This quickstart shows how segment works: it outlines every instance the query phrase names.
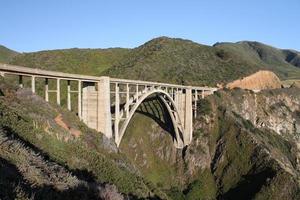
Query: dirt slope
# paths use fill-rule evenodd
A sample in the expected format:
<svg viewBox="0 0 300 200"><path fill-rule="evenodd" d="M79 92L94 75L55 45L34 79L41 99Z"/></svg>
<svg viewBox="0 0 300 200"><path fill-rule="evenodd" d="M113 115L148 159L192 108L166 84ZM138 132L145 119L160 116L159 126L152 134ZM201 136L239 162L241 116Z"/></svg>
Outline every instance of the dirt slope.
<svg viewBox="0 0 300 200"><path fill-rule="evenodd" d="M279 78L273 72L269 71L259 71L251 75L238 80L236 80L232 82L227 84L226 87L231 89L235 88L239 88L246 89L255 90L272 89L281 88L281 82Z"/></svg>

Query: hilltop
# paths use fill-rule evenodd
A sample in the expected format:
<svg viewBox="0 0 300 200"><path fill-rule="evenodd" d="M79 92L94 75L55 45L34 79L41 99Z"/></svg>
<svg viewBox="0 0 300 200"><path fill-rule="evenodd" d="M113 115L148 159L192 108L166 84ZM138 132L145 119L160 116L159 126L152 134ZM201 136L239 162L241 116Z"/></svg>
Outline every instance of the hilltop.
<svg viewBox="0 0 300 200"><path fill-rule="evenodd" d="M166 82L181 84L204 85L214 86L218 83L227 83L232 81L249 75L259 70L269 70L273 72L282 80L291 79L300 79L300 73L299 52L292 50L282 50L257 42L252 42L246 41L234 43L218 43L212 46L202 45L189 40L174 38L160 37L149 41L138 47L131 49L118 48L104 49L68 49L44 51L18 54L8 61L10 64L76 73L92 75L108 75L114 77Z"/></svg>
<svg viewBox="0 0 300 200"><path fill-rule="evenodd" d="M18 52L12 50L7 48L7 47L0 45L0 62L7 63L9 63L13 57L14 57L19 54L18 53Z"/></svg>

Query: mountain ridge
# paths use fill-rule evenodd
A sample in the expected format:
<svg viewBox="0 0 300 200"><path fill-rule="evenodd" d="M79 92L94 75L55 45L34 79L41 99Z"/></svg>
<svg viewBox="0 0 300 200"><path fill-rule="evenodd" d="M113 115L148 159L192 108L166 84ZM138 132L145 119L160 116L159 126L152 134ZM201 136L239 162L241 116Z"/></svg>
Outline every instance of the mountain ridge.
<svg viewBox="0 0 300 200"><path fill-rule="evenodd" d="M273 72L282 79L300 79L300 54L295 50L283 50L261 43L254 41L242 41L234 43L227 42L217 43L211 46L196 43L190 40L178 38L171 38L163 36L151 40L135 48L118 48L98 49L86 48L82 49L78 48L51 50L45 50L36 52L16 54L4 62L11 64L66 72L100 76L105 75L121 78L125 78L174 83L178 84L201 85L215 86L219 83L227 83L241 77L247 76L259 70L269 70Z"/></svg>

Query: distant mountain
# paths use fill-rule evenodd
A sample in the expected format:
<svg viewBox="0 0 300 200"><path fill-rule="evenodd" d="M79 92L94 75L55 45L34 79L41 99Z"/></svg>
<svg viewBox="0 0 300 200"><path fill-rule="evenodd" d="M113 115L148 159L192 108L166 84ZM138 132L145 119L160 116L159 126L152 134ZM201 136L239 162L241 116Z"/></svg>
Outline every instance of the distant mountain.
<svg viewBox="0 0 300 200"><path fill-rule="evenodd" d="M139 47L132 49L115 48L105 49L71 49L44 51L19 54L9 61L9 63L30 67L35 67L60 71L93 75L108 75L114 77L166 82L181 84L206 85L215 85L218 83L227 83L241 77L247 76L259 70L269 70L273 72L282 79L300 79L300 56L299 52L292 50L282 50L257 42L244 41L235 43L218 43L212 46L203 45L187 40L164 37L159 37L147 42Z"/></svg>
<svg viewBox="0 0 300 200"><path fill-rule="evenodd" d="M299 78L299 71L294 69L296 67L300 68L300 53L294 50L283 50L257 42L245 41L234 43L218 43L214 45L214 47L223 49L230 52L230 53L238 56L242 59L247 62L252 62L259 63L263 66L275 72L283 78L289 77L294 78L296 77Z"/></svg>
<svg viewBox="0 0 300 200"><path fill-rule="evenodd" d="M9 49L4 46L0 45L0 62L6 63L11 61L10 60L18 54L19 53L14 51L10 49Z"/></svg>

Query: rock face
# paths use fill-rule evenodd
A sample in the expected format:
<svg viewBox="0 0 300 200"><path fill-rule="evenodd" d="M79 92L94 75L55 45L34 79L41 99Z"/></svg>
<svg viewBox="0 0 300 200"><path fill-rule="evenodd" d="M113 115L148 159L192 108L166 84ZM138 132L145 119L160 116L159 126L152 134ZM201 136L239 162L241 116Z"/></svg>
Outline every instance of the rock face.
<svg viewBox="0 0 300 200"><path fill-rule="evenodd" d="M209 170L213 177L211 187L215 186L216 192L214 198L223 199L267 199L271 198L280 199L299 199L300 164L300 134L299 130L300 124L300 90L296 88L290 88L265 91L257 93L236 89L232 91L220 91L199 104L200 117L195 122L194 142L186 149L185 162L189 166L186 172L189 176L194 177L194 181L190 185L198 181L197 174L205 168ZM198 185L198 189L203 188ZM193 192L193 188L188 191Z"/></svg>
<svg viewBox="0 0 300 200"><path fill-rule="evenodd" d="M228 83L226 87L230 89L236 88L240 88L245 89L255 90L272 89L281 88L281 83L280 79L272 72L270 71L259 71L251 75L238 80L236 80L230 83Z"/></svg>
<svg viewBox="0 0 300 200"><path fill-rule="evenodd" d="M300 90L296 88L284 88L286 89L267 90L256 93L239 89L219 91L215 94L199 102L198 107L198 117L194 122L194 137L191 144L182 150L176 150L172 145L170 138L166 131L160 130L159 125L149 122L148 126L142 129L138 128L141 121L146 119L137 115L132 124L120 150L128 156L146 178L156 182L157 186L169 192L169 197L178 199L299 199L300 162L300 139L299 135L300 119Z"/></svg>

